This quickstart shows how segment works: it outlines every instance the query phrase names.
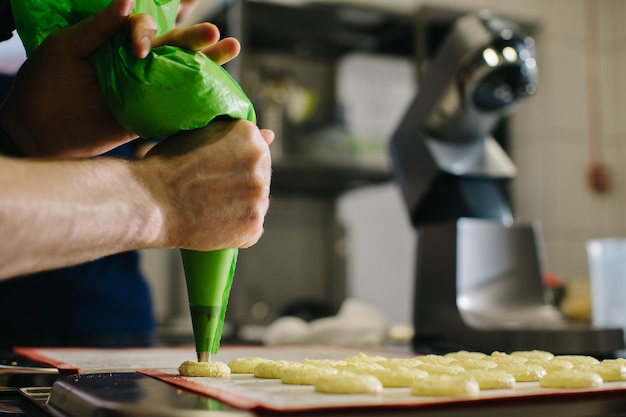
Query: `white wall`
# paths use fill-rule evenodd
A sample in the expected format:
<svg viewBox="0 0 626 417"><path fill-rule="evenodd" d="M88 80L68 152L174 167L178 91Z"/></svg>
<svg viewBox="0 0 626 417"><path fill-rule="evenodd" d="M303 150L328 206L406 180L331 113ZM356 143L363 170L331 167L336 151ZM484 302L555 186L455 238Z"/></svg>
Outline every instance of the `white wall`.
<svg viewBox="0 0 626 417"><path fill-rule="evenodd" d="M414 271L415 236L399 189L394 182L386 185L368 187L350 192L341 198L338 205L338 214L347 229L348 238L347 277L347 295L381 308L388 316L392 323L410 324L412 315L413 279Z"/></svg>
<svg viewBox="0 0 626 417"><path fill-rule="evenodd" d="M520 109L514 128L513 157L519 168L519 177L515 185L515 203L521 218L540 220L543 225L548 266L550 270L569 279L588 276L584 241L593 237L626 234L624 178L625 132L624 102L626 85L622 80L625 68L626 48L623 42L626 33L622 23L626 17L626 2L600 0L600 51L596 55L599 60L592 63L600 68L599 80L601 87L604 131L595 136L589 134L589 110L598 105L588 102L589 76L585 46L587 40L598 41L596 34L585 32L585 1L550 0L536 4L541 30L537 37L540 71L539 93L528 106ZM590 140L598 140L604 144L604 154L613 174L615 188L607 194L598 194L591 191L586 182L586 173L590 160Z"/></svg>

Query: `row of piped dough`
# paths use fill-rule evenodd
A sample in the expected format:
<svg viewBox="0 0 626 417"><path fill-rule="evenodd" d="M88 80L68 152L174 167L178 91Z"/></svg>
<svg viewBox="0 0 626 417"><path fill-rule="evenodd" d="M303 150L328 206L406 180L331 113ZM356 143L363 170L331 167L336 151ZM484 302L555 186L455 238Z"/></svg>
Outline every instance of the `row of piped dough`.
<svg viewBox="0 0 626 417"><path fill-rule="evenodd" d="M362 353L339 360L325 359L306 359L299 361L272 360L256 357L235 358L227 364L220 362L201 363L190 361L183 363L179 369L180 375L193 376L226 377L232 373L250 373L256 378L268 378L279 379L285 384L312 385L316 392L346 394L376 394L382 392L384 387L408 387L413 395L428 396L473 396L484 390L515 388L516 383L537 382L540 387L569 389L597 387L606 382L626 380L626 359L608 359L601 361L591 356L579 355L555 355L547 351L533 350L508 353L494 352L490 355L478 352L459 351L441 355L432 354L405 358L392 358Z"/></svg>

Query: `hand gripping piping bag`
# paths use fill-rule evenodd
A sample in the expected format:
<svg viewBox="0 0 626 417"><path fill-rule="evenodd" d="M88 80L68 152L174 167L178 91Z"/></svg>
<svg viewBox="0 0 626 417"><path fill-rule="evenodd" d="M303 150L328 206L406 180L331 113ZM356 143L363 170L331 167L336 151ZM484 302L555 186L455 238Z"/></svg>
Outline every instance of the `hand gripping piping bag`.
<svg viewBox="0 0 626 417"><path fill-rule="evenodd" d="M129 40L125 34L119 33L91 54L90 59L97 73L106 101L119 122L128 129L145 138L168 136L180 131L204 127L214 119L223 116L257 122L252 104L240 87L223 68L201 53L170 46L154 47L146 59L139 59L132 53ZM223 324L238 253L237 249L225 249L207 252L199 252L181 249L198 358L205 358L219 349ZM29 56L50 33L76 23L107 6L112 0L10 0L18 33ZM179 0L136 0L133 13L148 13L157 21L157 36L173 28L175 23Z"/></svg>

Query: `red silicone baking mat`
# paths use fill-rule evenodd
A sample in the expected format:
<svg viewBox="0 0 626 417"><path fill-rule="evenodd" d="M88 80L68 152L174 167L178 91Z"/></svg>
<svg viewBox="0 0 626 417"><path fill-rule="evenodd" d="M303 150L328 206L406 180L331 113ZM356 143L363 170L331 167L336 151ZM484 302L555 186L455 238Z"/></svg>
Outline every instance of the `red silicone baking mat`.
<svg viewBox="0 0 626 417"><path fill-rule="evenodd" d="M19 347L14 349L15 353L36 362L55 367L62 373L75 373L130 372L145 368L170 368L185 360L194 359L196 354L193 347L175 348L136 348L112 349L90 348L35 348Z"/></svg>
<svg viewBox="0 0 626 417"><path fill-rule="evenodd" d="M227 378L184 377L164 370L141 370L140 373L145 374L187 390L211 397L241 409L290 412L354 408L377 408L420 407L458 403L516 400L540 397L555 397L565 399L571 396L587 396L607 394L621 391L626 393L626 382L617 382L605 383L602 387L589 389L546 389L533 382L517 383L514 389L483 390L475 397L423 397L410 394L409 388L384 388L382 393L373 395L367 394L329 394L315 392L312 386L287 385L276 379L260 379L248 374L233 374Z"/></svg>
<svg viewBox="0 0 626 417"><path fill-rule="evenodd" d="M63 373L76 373L129 372L141 369L165 369L176 370L183 361L196 359L195 347L191 346L185 347L170 347L110 349L94 348L37 348L19 347L14 349L16 353L33 361L56 367ZM362 351L371 354L382 354L398 356L406 356L410 354L405 353L332 346L309 345L305 346L275 346L271 347L253 346L223 346L212 359L227 362L236 357L264 357L268 359L280 359L297 361L305 358L318 359L326 358L333 359L339 359L357 354Z"/></svg>
<svg viewBox="0 0 626 417"><path fill-rule="evenodd" d="M613 393L626 393L626 381L606 383L601 387L592 389L541 389L537 383L518 383L514 389L481 391L477 397L419 397L411 395L408 388L386 388L379 395L343 395L316 393L311 386L286 385L275 379L259 379L249 374L234 374L227 378L192 378L179 376L177 368L184 360L195 360L195 349L191 346L178 348L111 349L55 348L21 348L15 350L29 359L57 367L64 372L85 373L120 372L139 372L170 384L217 399L241 409L255 410L294 411L374 407L420 407L438 404L519 399L538 397L555 397L565 399L572 396L589 396ZM383 355L390 358L411 355L404 352L394 352L330 346L228 346L222 347L213 359L228 363L231 359L243 357L262 357L267 359L297 361L305 359L340 359L355 355L362 351L370 355Z"/></svg>

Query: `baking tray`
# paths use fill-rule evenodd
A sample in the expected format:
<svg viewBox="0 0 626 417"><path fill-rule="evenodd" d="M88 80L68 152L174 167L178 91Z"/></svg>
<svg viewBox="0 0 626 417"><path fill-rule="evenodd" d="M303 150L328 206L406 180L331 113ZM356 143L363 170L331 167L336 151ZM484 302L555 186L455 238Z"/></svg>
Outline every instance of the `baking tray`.
<svg viewBox="0 0 626 417"><path fill-rule="evenodd" d="M564 401L574 397L612 395L620 395L626 399L626 381L614 382L606 382L600 387L577 389L552 389L540 387L538 382L517 382L513 388L507 389L481 390L478 395L432 397L411 395L409 388L384 388L380 394L332 394L316 392L312 386L283 384L279 379L270 379L256 378L250 374L233 374L228 378L186 377L180 376L176 371L144 370L139 372L180 388L213 398L241 409L290 413L309 411L320 411L371 408L391 409L396 408L410 408L417 409L431 406L456 404L462 405L514 400L533 401L539 399L554 398Z"/></svg>
<svg viewBox="0 0 626 417"><path fill-rule="evenodd" d="M563 417L609 417L626 416L626 400L623 393L610 392L564 397L552 396L521 399L517 398L469 403L440 403L416 408L412 407L360 407L356 409L331 409L320 411L282 412L267 410L241 410L209 397L182 389L150 377L135 373L106 373L61 377L54 384L47 401L42 401L40 390L31 393L29 389L21 390L27 401L24 407L29 416L80 417L259 417L281 416L316 417L350 417L354 416L371 417L502 417L554 416Z"/></svg>
<svg viewBox="0 0 626 417"><path fill-rule="evenodd" d="M193 347L181 348L119 349L39 349L29 352L45 363L65 364L65 370L76 369L83 374L54 385L58 394L66 398L72 398L69 392L93 391L97 381L105 382L101 389L114 397L122 395L122 403L126 407L133 398L123 396L121 387L126 379L131 378L133 383L143 380L142 385L169 387L176 393L193 396L198 404L204 404L209 399L218 401L211 404L228 404L231 410L246 410L253 413L298 413L323 413L334 411L361 413L365 410L392 410L396 413L414 413L420 410L441 407L481 408L503 403L542 403L554 401L566 404L579 399L592 402L613 397L626 400L626 382L605 383L601 388L577 390L552 390L540 388L537 383L521 383L511 390L482 391L478 397L466 398L424 398L410 395L408 388L386 388L382 395L343 395L315 393L310 386L299 387L281 384L279 380L265 380L254 378L251 374L233 375L229 378L188 378L178 376L177 367L183 360L192 359L195 355ZM306 358L340 359L357 354L360 349L326 346L297 346L222 347L214 359L226 362L234 358L252 356L297 361ZM371 355L382 354L390 357L403 356L403 353L375 350L366 352ZM179 396L175 394L173 404L160 404L165 408L178 409ZM148 403L158 403L159 399L148 396ZM143 406L133 405L134 409L141 410ZM100 393L89 398L102 398ZM127 370L120 373L115 368L122 368ZM144 376L136 376L135 371L141 372ZM117 375L114 380L105 375ZM150 367L163 363L163 367ZM134 375L126 378L118 375Z"/></svg>

